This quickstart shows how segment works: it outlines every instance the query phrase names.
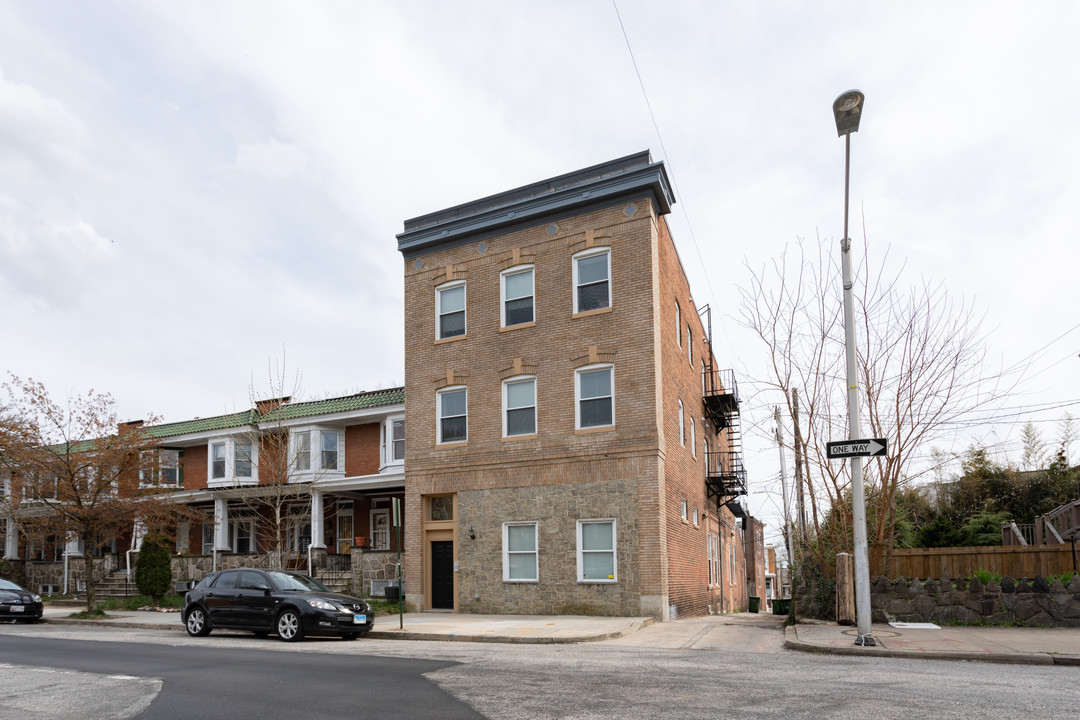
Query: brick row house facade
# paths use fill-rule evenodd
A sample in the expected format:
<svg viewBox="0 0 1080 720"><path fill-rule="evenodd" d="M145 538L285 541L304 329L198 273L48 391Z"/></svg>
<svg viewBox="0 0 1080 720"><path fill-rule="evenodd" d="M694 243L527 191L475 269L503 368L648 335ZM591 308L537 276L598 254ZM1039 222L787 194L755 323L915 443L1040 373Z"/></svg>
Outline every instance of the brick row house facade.
<svg viewBox="0 0 1080 720"><path fill-rule="evenodd" d="M488 612L644 615L664 619L746 608L747 579L740 523L745 482L738 437L738 400L732 373L721 373L664 218L674 201L664 166L644 152L406 221L397 243L404 260L408 448L406 452L406 597L409 608Z"/></svg>
<svg viewBox="0 0 1080 720"><path fill-rule="evenodd" d="M174 580L195 582L211 569L235 566L272 566L311 571L345 590L353 578L364 577L367 588L348 587L366 593L396 578L397 540L391 526L391 501L404 498L404 388L398 388L310 402L291 402L289 398L264 401L244 412L140 428L158 441L157 456L141 464L139 481L170 490L169 500L196 510L201 520L184 520L175 529ZM76 542L21 537L13 516L5 520L4 560L25 563L20 572L31 587L78 589L77 573L60 562L62 554L99 557L105 571L127 572L129 550L137 551L142 535L137 526L104 548L81 549ZM5 478L6 491L10 491L11 478Z"/></svg>

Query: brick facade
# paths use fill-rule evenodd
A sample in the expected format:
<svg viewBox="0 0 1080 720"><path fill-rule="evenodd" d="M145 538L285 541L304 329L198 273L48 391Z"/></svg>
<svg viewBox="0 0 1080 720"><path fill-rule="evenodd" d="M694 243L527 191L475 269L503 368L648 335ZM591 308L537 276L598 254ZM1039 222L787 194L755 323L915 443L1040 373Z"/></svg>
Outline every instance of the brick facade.
<svg viewBox="0 0 1080 720"><path fill-rule="evenodd" d="M745 571L737 570L737 581L710 582L709 535L720 537L724 570L730 562L729 547L741 564L742 543L732 514L706 499L703 444L719 449L721 441L703 419L701 360L709 355L706 335L662 215L667 206L651 187L619 191L606 202L585 203L574 198L560 213L541 211L530 221L492 231L452 229L455 222L501 212L512 218L540 184L408 222L398 242L405 256L406 420L410 435L406 453L407 554L407 600L413 608L432 607L432 542L454 541L454 608L478 612L642 614L665 618L745 607ZM578 580L577 520L614 518L617 535L617 580L609 583ZM576 430L576 370L595 365L612 367L614 425ZM503 523L537 521L539 578L534 582L504 582ZM607 251L610 258L610 306L574 313L574 256L588 251ZM524 376L536 378L536 433L504 438L503 380ZM502 328L500 273L528 266L534 270L534 321ZM438 443L438 390L451 387L467 390L467 441ZM465 283L465 334L443 339L437 337L436 289L447 283ZM454 530L425 530L426 497L456 494ZM451 238L410 250L410 231L449 223ZM680 519L683 498L698 511L698 524ZM683 399L687 443L680 442L676 405ZM674 302L682 305L683 342L676 340ZM553 187L574 182L566 176L546 183ZM688 438L693 418L694 444Z"/></svg>

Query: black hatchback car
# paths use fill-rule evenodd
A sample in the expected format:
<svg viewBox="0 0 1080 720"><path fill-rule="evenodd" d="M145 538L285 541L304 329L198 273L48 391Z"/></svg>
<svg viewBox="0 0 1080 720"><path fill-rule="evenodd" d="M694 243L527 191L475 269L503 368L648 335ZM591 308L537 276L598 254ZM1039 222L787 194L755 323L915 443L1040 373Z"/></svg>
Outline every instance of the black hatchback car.
<svg viewBox="0 0 1080 720"><path fill-rule="evenodd" d="M0 579L0 622L13 622L19 620L31 623L38 622L43 617L43 607L42 598L17 584L5 579Z"/></svg>
<svg viewBox="0 0 1080 720"><path fill-rule="evenodd" d="M333 592L317 581L300 573L253 569L230 569L209 574L186 594L182 616L187 632L193 636L204 637L215 629L249 630L260 636L276 633L283 641L297 641L308 635L338 635L345 639L355 639L373 628L374 618L367 604L361 599Z"/></svg>

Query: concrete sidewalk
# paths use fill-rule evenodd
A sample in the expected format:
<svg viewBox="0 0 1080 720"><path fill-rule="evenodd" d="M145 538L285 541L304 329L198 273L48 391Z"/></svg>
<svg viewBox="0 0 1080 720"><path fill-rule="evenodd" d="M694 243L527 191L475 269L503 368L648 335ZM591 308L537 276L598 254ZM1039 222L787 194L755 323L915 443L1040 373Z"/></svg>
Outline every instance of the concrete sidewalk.
<svg viewBox="0 0 1080 720"><path fill-rule="evenodd" d="M479 615L439 612L405 613L403 630L399 628L398 615L377 617L374 628L366 637L378 639L395 639L517 643L575 643L605 640L624 636L652 623L652 617L534 616L508 615ZM184 631L179 612L125 611L108 611L105 619L75 619L68 617L80 608L46 606L43 617L47 623Z"/></svg>
<svg viewBox="0 0 1080 720"><path fill-rule="evenodd" d="M1080 665L1080 628L1047 628L968 626L944 626L937 629L894 627L887 624L874 624L871 631L878 645L869 647L861 647L854 644L857 633L854 627L831 624L798 624L785 629L785 647L801 651L871 657L893 657L962 660L1018 664L1059 665Z"/></svg>

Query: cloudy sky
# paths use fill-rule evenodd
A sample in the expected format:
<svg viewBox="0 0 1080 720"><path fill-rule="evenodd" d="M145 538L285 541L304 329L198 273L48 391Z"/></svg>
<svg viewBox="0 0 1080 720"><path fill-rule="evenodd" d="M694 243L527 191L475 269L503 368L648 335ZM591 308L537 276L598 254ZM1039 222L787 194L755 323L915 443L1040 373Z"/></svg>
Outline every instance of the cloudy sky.
<svg viewBox="0 0 1080 720"><path fill-rule="evenodd" d="M40 380L57 396L92 388L114 394L124 416L179 420L249 407L249 388L268 393L268 363L301 371L304 395L317 397L397 385L403 382L402 263L394 237L405 219L644 149L668 164L678 201L670 221L698 303L711 304L718 361L752 378L764 354L737 324L739 283L798 238L836 240L842 233L843 142L836 137L830 103L849 87L867 93L863 126L853 142L853 226L865 226L870 248L906 265L910 279L938 279L984 314L995 364L1026 367L1016 395L1000 406L1011 419L976 438L1018 455L1020 425L1033 419L1049 438L1064 410L1080 416L1080 317L1074 298L1080 224L1080 88L1073 75L1080 66L1080 4L1073 2L658 2L611 0L448 2L50 2L0 2L0 369ZM774 399L757 394L747 379L744 410L751 484L774 487L779 462L764 433ZM768 516L776 499L757 495L751 509Z"/></svg>

